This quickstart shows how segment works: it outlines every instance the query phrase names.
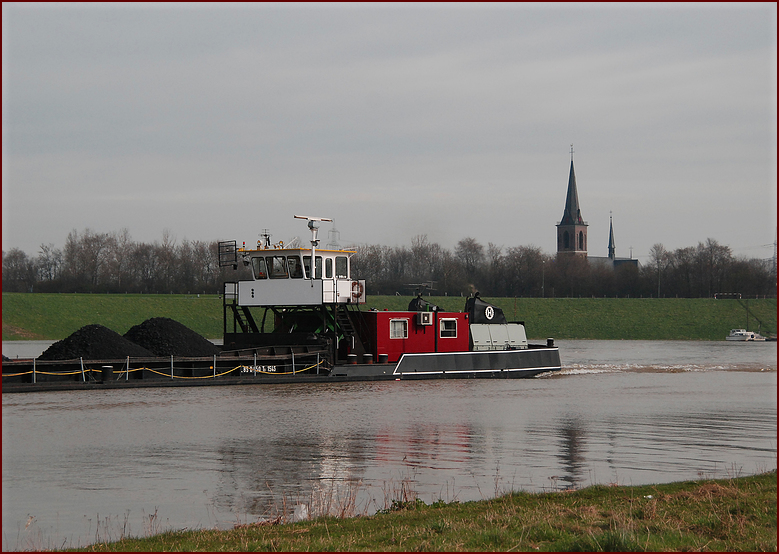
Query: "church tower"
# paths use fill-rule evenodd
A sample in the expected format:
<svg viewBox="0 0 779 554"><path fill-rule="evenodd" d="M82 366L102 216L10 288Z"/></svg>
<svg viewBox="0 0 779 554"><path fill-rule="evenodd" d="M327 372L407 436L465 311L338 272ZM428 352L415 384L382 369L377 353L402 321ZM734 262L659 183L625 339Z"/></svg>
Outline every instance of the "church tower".
<svg viewBox="0 0 779 554"><path fill-rule="evenodd" d="M587 257L587 230L588 224L582 219L579 204L573 160L573 145L571 145L571 161L567 194L563 217L557 225L557 255L575 255Z"/></svg>

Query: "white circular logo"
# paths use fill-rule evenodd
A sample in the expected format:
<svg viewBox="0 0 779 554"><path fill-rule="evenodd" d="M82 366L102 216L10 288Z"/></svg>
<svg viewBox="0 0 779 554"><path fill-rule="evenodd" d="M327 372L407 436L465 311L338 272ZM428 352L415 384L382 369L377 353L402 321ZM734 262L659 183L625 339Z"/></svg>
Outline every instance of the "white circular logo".
<svg viewBox="0 0 779 554"><path fill-rule="evenodd" d="M485 317L489 320L493 319L494 314L494 310L492 306L487 306L485 309Z"/></svg>

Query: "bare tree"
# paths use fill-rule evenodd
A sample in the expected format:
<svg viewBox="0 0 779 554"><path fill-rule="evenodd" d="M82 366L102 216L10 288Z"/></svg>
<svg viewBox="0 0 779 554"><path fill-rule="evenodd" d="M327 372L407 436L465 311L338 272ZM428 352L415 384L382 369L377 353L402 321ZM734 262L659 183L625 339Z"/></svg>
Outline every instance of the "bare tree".
<svg viewBox="0 0 779 554"><path fill-rule="evenodd" d="M42 281L53 281L59 278L61 273L63 261L63 255L61 250L55 248L54 244L47 245L41 244L36 265L38 272L38 279Z"/></svg>
<svg viewBox="0 0 779 554"><path fill-rule="evenodd" d="M696 274L694 269L695 257L695 247L683 247L675 250L669 257L669 265L673 270L672 278L676 281L671 283L671 286L675 285L676 294L686 297L690 297L694 296L693 291L700 289L696 284Z"/></svg>
<svg viewBox="0 0 779 554"><path fill-rule="evenodd" d="M438 275L439 286L446 294L461 294L467 291L467 283L460 263L450 250L442 250L440 258L440 269Z"/></svg>
<svg viewBox="0 0 779 554"><path fill-rule="evenodd" d="M408 277L415 282L420 282L431 281L433 272L432 247L428 240L427 235L418 235L412 238L411 254L409 262Z"/></svg>
<svg viewBox="0 0 779 554"><path fill-rule="evenodd" d="M135 246L132 240L128 228L123 228L116 232L110 233L109 247L110 251L109 262L110 281L115 284L116 290L120 291L131 286L131 276L130 265L132 258L132 253Z"/></svg>
<svg viewBox="0 0 779 554"><path fill-rule="evenodd" d="M486 257L487 261L486 273L487 293L492 296L506 296L506 288L507 280L505 268L505 259L503 255L503 247L488 242Z"/></svg>
<svg viewBox="0 0 779 554"><path fill-rule="evenodd" d="M477 283L480 279L481 268L484 261L484 247L473 238L469 237L461 240L457 243L455 250L455 255L462 265L464 271L465 277L473 287L478 287Z"/></svg>
<svg viewBox="0 0 779 554"><path fill-rule="evenodd" d="M542 252L540 248L532 246L508 247L505 258L505 270L508 281L507 285L509 294L513 296L528 296L541 295L541 288L545 279L545 272L550 258Z"/></svg>
<svg viewBox="0 0 779 554"><path fill-rule="evenodd" d="M162 244L155 243L155 247L158 266L157 290L165 292L171 291L174 285L176 269L175 238L167 228L163 230L163 237Z"/></svg>
<svg viewBox="0 0 779 554"><path fill-rule="evenodd" d="M193 241L191 244L194 268L196 269L195 284L196 290L205 292L210 291L216 292L220 290L220 276L218 262L218 249L217 240L211 243L207 243L202 241Z"/></svg>
<svg viewBox="0 0 779 554"><path fill-rule="evenodd" d="M152 292L156 290L155 286L159 278L159 263L157 257L157 253L158 247L152 244L140 243L135 246L132 252L131 257L132 277L135 284L135 288L140 292Z"/></svg>
<svg viewBox="0 0 779 554"><path fill-rule="evenodd" d="M33 260L28 257L26 253L17 248L13 248L7 253L3 251L2 264L2 290L6 292L32 292L35 284L35 269Z"/></svg>
<svg viewBox="0 0 779 554"><path fill-rule="evenodd" d="M650 262L650 266L657 268L657 297L660 298L661 290L661 274L663 269L668 265L669 259L669 254L661 243L656 243L651 247L649 252Z"/></svg>
<svg viewBox="0 0 779 554"><path fill-rule="evenodd" d="M712 238L708 238L705 243L699 243L698 247L699 255L702 258L701 267L703 274L700 279L706 285L706 297L712 297L715 292L721 291L723 285L732 260L732 253L729 247L720 244Z"/></svg>
<svg viewBox="0 0 779 554"><path fill-rule="evenodd" d="M63 254L63 273L67 276L70 283L78 288L87 288L93 291L101 282L107 273L107 268L110 257L110 236L106 233L99 233L87 228L80 234L74 229L69 233Z"/></svg>
<svg viewBox="0 0 779 554"><path fill-rule="evenodd" d="M175 248L176 268L175 276L172 286L176 290L189 293L194 287L197 280L196 277L199 272L197 267L193 249L191 244L185 238L179 246Z"/></svg>
<svg viewBox="0 0 779 554"><path fill-rule="evenodd" d="M587 294L590 292L588 288L589 284L587 278L590 272L589 265L587 259L582 256L576 255L563 255L556 258L552 263L552 277L551 281L553 286L564 295L574 297L578 295Z"/></svg>
<svg viewBox="0 0 779 554"><path fill-rule="evenodd" d="M106 233L100 233L94 232L87 228L82 235L81 244L82 242L81 253L84 260L84 264L92 286L95 287L100 284L106 278L110 257L110 253L111 237Z"/></svg>

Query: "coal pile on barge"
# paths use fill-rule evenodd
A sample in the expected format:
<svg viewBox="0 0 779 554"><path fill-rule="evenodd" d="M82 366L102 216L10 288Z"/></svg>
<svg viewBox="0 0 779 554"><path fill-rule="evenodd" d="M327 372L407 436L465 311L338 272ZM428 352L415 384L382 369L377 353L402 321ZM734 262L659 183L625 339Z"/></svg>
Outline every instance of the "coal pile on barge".
<svg viewBox="0 0 779 554"><path fill-rule="evenodd" d="M216 355L220 353L221 349L203 337L177 321L162 317L149 319L138 325L134 326L124 334L124 338L147 349L157 356L186 356L195 357Z"/></svg>
<svg viewBox="0 0 779 554"><path fill-rule="evenodd" d="M92 324L83 327L65 339L54 343L37 358L41 360L68 360L82 358L86 360L97 360L120 359L128 356L135 357L153 357L155 353L135 343L128 340L117 333L99 324Z"/></svg>

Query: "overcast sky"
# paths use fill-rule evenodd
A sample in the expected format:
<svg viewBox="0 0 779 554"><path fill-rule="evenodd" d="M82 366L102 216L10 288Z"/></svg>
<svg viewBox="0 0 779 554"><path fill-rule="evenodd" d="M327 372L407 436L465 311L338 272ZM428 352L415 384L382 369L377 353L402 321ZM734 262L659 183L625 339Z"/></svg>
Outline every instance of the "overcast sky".
<svg viewBox="0 0 779 554"><path fill-rule="evenodd" d="M580 204L588 229L590 256L607 256L609 213L613 212L617 255L646 261L653 243L671 250L714 238L738 256L771 258L777 223L777 4L692 5L377 5L135 6L25 5L2 3L2 246L37 255L41 243L63 247L70 230L118 231L126 226L135 242L161 241L165 228L179 241L233 239L250 244L268 227L274 241L309 237L304 222L292 219L297 214L334 218L343 243L406 245L418 234L451 249L464 237L501 246L535 245L551 255L556 251L556 225L563 215L572 143Z"/></svg>

